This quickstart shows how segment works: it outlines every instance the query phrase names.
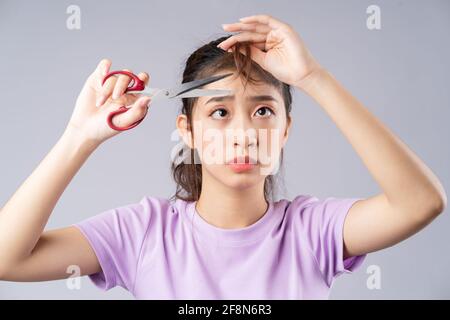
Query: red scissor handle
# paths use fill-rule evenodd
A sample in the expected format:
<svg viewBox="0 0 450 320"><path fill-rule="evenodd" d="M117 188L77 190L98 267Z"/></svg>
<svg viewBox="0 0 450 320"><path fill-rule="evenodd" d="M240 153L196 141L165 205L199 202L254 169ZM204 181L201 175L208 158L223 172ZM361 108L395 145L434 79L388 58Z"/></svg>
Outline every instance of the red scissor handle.
<svg viewBox="0 0 450 320"><path fill-rule="evenodd" d="M126 127L119 127L113 124L112 119L113 121L113 117L119 114L121 114L128 111L129 107L123 106L121 106L118 110L111 112L108 116L107 121L109 126L113 129L119 131L123 131L131 129L138 125L145 117L145 116L141 119Z"/></svg>
<svg viewBox="0 0 450 320"><path fill-rule="evenodd" d="M144 90L145 86L145 82L138 78L139 77L131 72L120 70L116 71L110 72L103 77L102 85L104 84L106 80L112 76L119 74L126 75L133 79L132 80L132 81L127 88L125 92L134 91L140 91Z"/></svg>
<svg viewBox="0 0 450 320"><path fill-rule="evenodd" d="M129 76L132 80L125 92L136 91L140 91L145 89L145 82L138 78L138 76L130 72L122 70L123 71L116 71L110 72L103 77L102 86L106 80L112 76L119 74L125 75ZM111 112L108 116L107 121L109 126L113 129L119 131L123 131L131 129L138 125L145 117L145 116L141 119L126 127L119 127L113 124L112 120L113 120L114 116L127 112L130 108L125 106L121 106L118 110Z"/></svg>

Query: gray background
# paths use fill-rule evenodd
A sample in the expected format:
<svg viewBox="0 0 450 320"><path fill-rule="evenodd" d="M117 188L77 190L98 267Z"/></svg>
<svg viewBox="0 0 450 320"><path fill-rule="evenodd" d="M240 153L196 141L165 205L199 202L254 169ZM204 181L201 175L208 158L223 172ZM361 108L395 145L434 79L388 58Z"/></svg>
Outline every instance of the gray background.
<svg viewBox="0 0 450 320"><path fill-rule="evenodd" d="M84 81L102 57L112 58L113 68L129 68L136 72L144 70L150 73L152 86L160 87L169 86L179 81L185 59L197 47L224 34L220 23L230 23L245 15L268 13L290 24L299 32L314 55L328 69L362 102L420 156L439 177L447 190L450 182L449 111L450 1L170 1L6 1L0 0L0 81L2 122L0 126L1 162L0 200L3 205L49 151L63 132ZM141 125L106 142L89 159L63 194L50 219L46 229L62 227L111 208L138 201L145 195L169 197L176 188L170 177L170 151L176 143L171 139L181 102L177 100L156 102ZM313 194L319 197L368 197L381 191L351 146L319 106L301 92L294 91L293 128L286 149L285 164L287 193L279 196L291 199L298 194ZM356 273L339 277L333 286L331 299L349 299L450 298L449 215L444 213L425 229L398 245L369 255L364 264ZM0 282L0 299L60 299L131 299L132 295L119 287L103 293L83 277L80 290L68 290L65 281L26 283ZM381 7L381 30L368 30L366 26L366 9L371 3ZM68 30L66 9L71 3L81 7L81 30ZM366 268L374 264L381 268L381 290L368 290Z"/></svg>

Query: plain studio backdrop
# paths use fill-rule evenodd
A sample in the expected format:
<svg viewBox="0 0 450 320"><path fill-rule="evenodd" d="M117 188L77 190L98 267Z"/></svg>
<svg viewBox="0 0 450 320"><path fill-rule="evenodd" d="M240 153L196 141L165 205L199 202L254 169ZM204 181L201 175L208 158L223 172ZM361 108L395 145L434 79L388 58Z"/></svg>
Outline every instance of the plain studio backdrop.
<svg viewBox="0 0 450 320"><path fill-rule="evenodd" d="M103 56L112 59L112 69L128 68L136 72L147 71L151 76L150 85L159 88L180 83L184 62L194 49L225 34L220 24L234 22L246 15L267 13L293 26L319 61L358 99L408 145L439 177L447 191L450 184L449 110L450 104L449 76L450 70L450 1L434 1L242 1L238 0L216 1L11 1L0 0L0 61L1 125L0 204L4 204L31 173L60 137L72 113L76 98L88 76ZM178 143L174 122L181 106L181 99L154 102L141 125L107 141L94 152L62 195L45 229L63 227L112 208L139 201L145 195L170 198L176 188L170 174L170 153ZM293 126L285 152L285 193L282 189L278 197L291 199L297 194L310 194L320 197L369 197L381 191L351 146L318 104L297 89L293 89ZM383 299L450 298L450 215L445 212L429 226L404 242L381 251L369 254L363 265L353 274L340 276L333 284L331 299ZM119 287L104 292L96 288L86 276L78 284L66 280L29 283L0 282L0 299L132 299L131 294ZM370 30L367 25L367 7L374 5L380 8L381 29ZM79 9L80 29L69 18ZM373 276L379 276L381 287L373 288Z"/></svg>

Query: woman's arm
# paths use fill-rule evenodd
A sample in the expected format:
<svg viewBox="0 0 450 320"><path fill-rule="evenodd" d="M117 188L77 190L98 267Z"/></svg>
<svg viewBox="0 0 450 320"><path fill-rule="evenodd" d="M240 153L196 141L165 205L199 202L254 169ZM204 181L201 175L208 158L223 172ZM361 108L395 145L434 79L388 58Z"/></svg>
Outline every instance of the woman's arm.
<svg viewBox="0 0 450 320"><path fill-rule="evenodd" d="M438 179L428 167L397 137L358 101L326 70L322 68L318 68L303 80L298 87L312 97L326 112L351 144L383 191L381 194L356 202L349 211L344 228L345 257L357 255L374 251L391 246L419 231L443 211L448 201L444 190Z"/></svg>
<svg viewBox="0 0 450 320"><path fill-rule="evenodd" d="M382 193L373 197L356 202L350 210L345 221L344 234L345 257L366 253L388 247L417 232L443 211L447 203L447 198L442 186L436 177L416 155L340 85L333 76L320 66L306 47L302 39L291 26L268 15L255 15L241 18L240 22L223 25L224 29L231 32L239 32L217 45L224 50L233 50L233 46L238 42L251 42L251 58L278 79L283 82L301 89L315 99L331 118L349 141L382 189Z"/></svg>
<svg viewBox="0 0 450 320"><path fill-rule="evenodd" d="M127 76L111 77L102 86L102 81L112 62L104 58L98 65L96 69L88 78L78 98L71 118L63 134L56 144L33 172L13 195L0 211L0 279L18 281L32 281L68 278L67 269L71 265L77 265L82 275L99 272L100 267L94 252L87 241L78 229L72 226L43 233L47 221L62 193L89 156L100 144L118 133L107 125L107 114L124 104L131 108L128 111L113 118L114 124L118 126L130 125L140 119L146 114L149 101L148 97L136 97L135 95L123 94L131 79ZM137 75L147 84L149 78L146 73ZM109 98L113 92L120 98L114 101Z"/></svg>
<svg viewBox="0 0 450 320"><path fill-rule="evenodd" d="M28 281L31 276L37 276L44 270L58 270L59 276L64 276L67 267L71 264L78 264L83 270L98 271L98 264L88 245L78 230L66 229L42 233L52 211L61 195L74 176L96 147L96 144L83 140L77 131L69 126L52 149L20 187L2 209L0 213L0 278L6 280L17 280L21 278ZM27 268L27 266L34 266L34 268Z"/></svg>

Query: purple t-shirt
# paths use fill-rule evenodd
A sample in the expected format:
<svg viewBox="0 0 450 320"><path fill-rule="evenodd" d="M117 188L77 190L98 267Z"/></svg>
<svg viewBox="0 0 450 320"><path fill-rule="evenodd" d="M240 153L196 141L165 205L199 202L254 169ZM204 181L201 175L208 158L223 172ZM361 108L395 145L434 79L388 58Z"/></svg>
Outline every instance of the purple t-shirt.
<svg viewBox="0 0 450 320"><path fill-rule="evenodd" d="M118 286L125 288L137 299L328 299L331 286L335 278L342 273L351 273L361 265L366 255L356 256L343 260L343 232L344 220L351 205L360 198L338 198L330 197L322 200L310 195L298 195L292 200L283 199L269 204L268 210L258 221L244 228L234 229L224 229L211 225L199 215L195 208L196 202L188 202L178 199L174 201L158 197L144 196L140 202L108 210L74 224L86 236L97 256L102 270L89 276L95 285L103 290Z"/></svg>

